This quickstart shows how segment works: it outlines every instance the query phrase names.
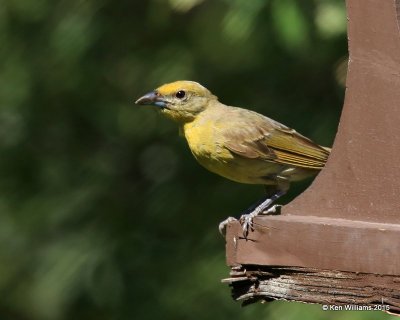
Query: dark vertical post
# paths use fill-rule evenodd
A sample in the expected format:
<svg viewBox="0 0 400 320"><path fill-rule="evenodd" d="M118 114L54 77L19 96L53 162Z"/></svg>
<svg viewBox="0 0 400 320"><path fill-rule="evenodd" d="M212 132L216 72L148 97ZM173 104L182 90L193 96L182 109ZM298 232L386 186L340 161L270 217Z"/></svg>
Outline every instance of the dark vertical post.
<svg viewBox="0 0 400 320"><path fill-rule="evenodd" d="M348 17L349 60L346 96L338 133L327 165L308 190L284 208L284 214L323 216L375 222L400 223L400 172L399 168L400 146L400 34L399 30L400 0L347 0Z"/></svg>

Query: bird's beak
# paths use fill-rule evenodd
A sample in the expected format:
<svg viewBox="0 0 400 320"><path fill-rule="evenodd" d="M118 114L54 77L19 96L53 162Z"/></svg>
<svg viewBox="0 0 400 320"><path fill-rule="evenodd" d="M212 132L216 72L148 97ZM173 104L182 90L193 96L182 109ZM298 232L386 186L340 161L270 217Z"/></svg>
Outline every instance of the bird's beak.
<svg viewBox="0 0 400 320"><path fill-rule="evenodd" d="M155 91L151 91L153 92L148 93L137 100L135 103L139 105L153 105L157 106L161 108L165 108L167 107L167 103L160 94Z"/></svg>

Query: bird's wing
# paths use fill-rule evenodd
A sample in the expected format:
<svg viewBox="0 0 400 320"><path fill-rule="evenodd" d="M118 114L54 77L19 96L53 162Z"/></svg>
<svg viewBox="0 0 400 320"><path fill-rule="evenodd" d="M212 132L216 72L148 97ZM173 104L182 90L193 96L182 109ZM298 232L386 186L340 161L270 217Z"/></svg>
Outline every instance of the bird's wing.
<svg viewBox="0 0 400 320"><path fill-rule="evenodd" d="M225 142L225 147L233 153L246 158L257 158L277 163L312 169L321 169L324 165L330 153L330 149L320 146L298 133L294 130L286 127L277 122L250 111L250 115L246 113L241 116L240 123L224 132Z"/></svg>

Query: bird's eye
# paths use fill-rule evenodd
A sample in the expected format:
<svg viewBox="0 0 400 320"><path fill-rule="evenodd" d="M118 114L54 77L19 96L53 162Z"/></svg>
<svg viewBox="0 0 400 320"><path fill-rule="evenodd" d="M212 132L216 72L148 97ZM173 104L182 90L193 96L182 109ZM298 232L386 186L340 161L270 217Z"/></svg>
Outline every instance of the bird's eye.
<svg viewBox="0 0 400 320"><path fill-rule="evenodd" d="M183 99L184 98L186 94L185 91L181 90L177 92L175 96L180 99Z"/></svg>

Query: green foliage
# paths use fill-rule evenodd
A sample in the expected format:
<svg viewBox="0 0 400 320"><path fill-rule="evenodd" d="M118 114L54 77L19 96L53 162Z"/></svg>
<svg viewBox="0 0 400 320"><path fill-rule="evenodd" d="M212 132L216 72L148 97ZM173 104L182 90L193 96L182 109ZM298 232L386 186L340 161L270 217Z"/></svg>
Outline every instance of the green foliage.
<svg viewBox="0 0 400 320"><path fill-rule="evenodd" d="M132 102L142 94L165 82L180 79L196 80L207 86L226 103L250 107L274 118L329 146L333 140L342 105L343 89L336 81L336 66L347 55L343 1L244 1L159 0L139 1L86 0L54 1L5 0L0 7L0 204L0 319L7 319L198 319L303 318L316 319L335 317L337 313L322 312L320 307L288 303L251 306L243 309L230 298L229 289L219 281L229 274L224 259L224 243L217 230L218 223L229 215L236 215L262 195L262 188L239 185L210 174L196 164L178 133L175 125L158 116L154 109L135 106ZM342 318L362 319L359 313L340 314ZM302 190L298 186L285 201Z"/></svg>

